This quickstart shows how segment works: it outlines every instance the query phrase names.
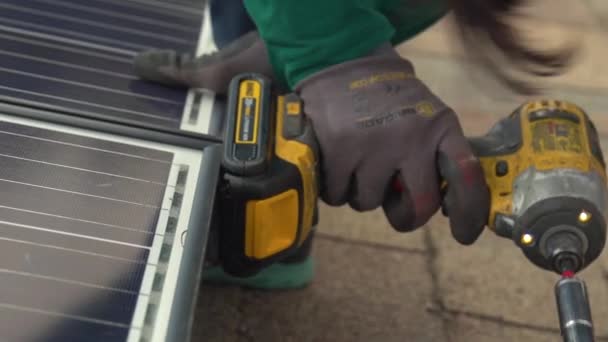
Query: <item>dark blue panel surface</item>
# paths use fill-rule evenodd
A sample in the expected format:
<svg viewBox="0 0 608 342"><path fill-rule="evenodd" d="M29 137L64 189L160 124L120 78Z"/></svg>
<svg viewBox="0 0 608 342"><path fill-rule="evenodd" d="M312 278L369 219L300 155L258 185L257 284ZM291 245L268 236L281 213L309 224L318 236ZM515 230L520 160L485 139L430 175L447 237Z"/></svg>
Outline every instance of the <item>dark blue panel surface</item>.
<svg viewBox="0 0 608 342"><path fill-rule="evenodd" d="M72 103L83 103L91 107L101 108L100 113L107 114L124 112L121 116L135 117L139 120L145 120L152 118L165 119L168 126L177 126L183 110L183 105L174 103L162 102L149 98L139 98L129 94L105 91L76 81L65 82L64 80L50 78L27 72L14 71L10 69L4 68L0 64L0 85L6 89L25 90L30 93L40 94L49 97L62 100L68 108L72 107Z"/></svg>
<svg viewBox="0 0 608 342"><path fill-rule="evenodd" d="M108 118L112 119L116 118L128 120L135 122L144 122L162 127L178 128L179 122L177 119L168 115L167 117L161 117L124 109L91 103L76 99L72 99L64 97L25 90L0 85L0 102L5 102L21 104L27 106L31 106L48 110L71 113L104 119ZM177 115L177 110L172 110L167 114Z"/></svg>
<svg viewBox="0 0 608 342"><path fill-rule="evenodd" d="M0 177L0 217L2 221L52 230L56 230L145 246L149 246L160 211L171 164L167 161L147 158L152 155L169 161L170 154L134 146L126 146L81 136L77 136L14 124L0 123Z"/></svg>
<svg viewBox="0 0 608 342"><path fill-rule="evenodd" d="M0 284L2 284L2 291L0 291L0 304L35 309L50 312L129 325L134 311L137 295L129 293L48 279L19 274L0 271ZM117 273L117 278L123 275Z"/></svg>
<svg viewBox="0 0 608 342"><path fill-rule="evenodd" d="M132 70L131 58L111 51L87 48L62 41L52 40L47 38L35 37L25 34L20 34L13 32L9 32L0 28L0 40L1 51L7 53L16 53L38 59L84 67L92 68L121 75L133 79L137 78L131 75ZM160 87L170 93L172 90L165 87Z"/></svg>
<svg viewBox="0 0 608 342"><path fill-rule="evenodd" d="M73 218L77 218L104 224L108 224L150 232L155 230L157 219L161 209L152 207L139 206L117 201L56 190L9 182L0 180L0 205L8 207L25 208L37 212Z"/></svg>
<svg viewBox="0 0 608 342"><path fill-rule="evenodd" d="M42 163L35 161L18 159L0 155L0 180L22 183L80 193L142 205L155 206L162 201L165 190L164 185L112 175L81 170ZM41 179L40 175L46 175Z"/></svg>
<svg viewBox="0 0 608 342"><path fill-rule="evenodd" d="M8 307L0 306L0 336L5 341L33 341L56 342L97 342L120 341L126 340L128 332L128 328L124 326L76 319L55 314L30 311L22 308Z"/></svg>
<svg viewBox="0 0 608 342"><path fill-rule="evenodd" d="M169 171L170 163L135 157L109 151L92 148L85 148L68 144L63 144L45 139L39 139L29 136L23 136L0 130L0 155L10 156L59 165L86 170L133 178L141 180L165 184Z"/></svg>
<svg viewBox="0 0 608 342"><path fill-rule="evenodd" d="M135 98L173 104L181 107L184 99L183 93L172 90L168 90L163 87L143 86L133 77L116 73L110 73L102 69L103 67L90 64L85 67L65 63L62 59L58 61L42 60L37 56L33 56L22 53L16 53L0 51L0 64L5 71L12 72L16 74L23 73L31 74L40 79L51 79L56 82L72 84L84 88L90 88L101 93L127 95Z"/></svg>
<svg viewBox="0 0 608 342"><path fill-rule="evenodd" d="M116 142L75 135L67 134L61 132L53 131L36 127L22 125L8 122L0 121L0 132L9 132L17 135L34 137L51 141L86 147L97 150L103 150L145 159L155 160L161 163L168 164L172 162L173 157L172 153L132 145L128 145Z"/></svg>
<svg viewBox="0 0 608 342"><path fill-rule="evenodd" d="M182 38L165 36L156 32L146 32L132 28L108 25L102 21L96 22L90 22L76 18L69 18L60 13L60 8L54 8L55 12L48 12L36 9L36 3L30 3L30 9L23 6L6 4L3 0L0 4L3 21L11 26L27 29L34 29L38 32L48 34L60 34L67 37L82 39L95 43L120 48L135 49L157 47L186 51L193 50L195 41Z"/></svg>
<svg viewBox="0 0 608 342"><path fill-rule="evenodd" d="M132 229L127 227L121 227L107 224L92 222L77 218L63 217L45 213L35 212L27 209L19 208L11 208L0 206L0 216L3 221L17 223L28 226L39 227L43 227L47 230L88 236L120 242L143 246L151 246L154 235L150 232Z"/></svg>
<svg viewBox="0 0 608 342"><path fill-rule="evenodd" d="M148 295L140 292L144 273L149 264L148 257L158 221L172 159L171 154L142 147L131 146L11 123L1 122L0 130L0 340L12 338L29 340L30 329L3 326L9 322L2 319L9 309L19 318L32 318L31 327L39 333L34 340L55 341L125 341L138 298Z"/></svg>
<svg viewBox="0 0 608 342"><path fill-rule="evenodd" d="M91 7L88 2L72 3L56 0L31 0L27 1L19 0L3 0L0 4L0 8L9 8L29 13L35 13L41 15L52 16L69 22L70 21L87 24L87 26L109 28L121 32L134 32L144 36L156 36L165 37L184 42L190 44L198 39L198 27L195 27L197 20L193 21L191 25L183 25L151 18L142 17L141 14L131 15L121 12L114 12L101 8Z"/></svg>
<svg viewBox="0 0 608 342"><path fill-rule="evenodd" d="M88 0L84 4L82 0L49 0L49 2L58 3L60 2L75 5L81 5L86 4L87 7L95 9L102 9L114 13L119 13L162 22L176 24L185 27L196 27L200 26L202 15L202 8L199 6L190 6L186 7L180 6L174 6L162 1L136 1L114 0Z"/></svg>
<svg viewBox="0 0 608 342"><path fill-rule="evenodd" d="M145 264L105 257L84 252L60 249L56 247L35 245L30 243L0 239L0 269L20 273L24 273L107 288L131 292L137 294L139 290L145 267Z"/></svg>
<svg viewBox="0 0 608 342"><path fill-rule="evenodd" d="M201 28L203 8L202 4L189 6L157 2L110 0L73 1L69 0L7 0L0 3L0 101L20 104L93 117L127 120L131 123L145 123L170 128L179 128L184 110L187 91L140 80L133 74L132 59L139 51L152 48L171 49L184 52L195 53Z"/></svg>
<svg viewBox="0 0 608 342"><path fill-rule="evenodd" d="M46 227L32 226L22 224L16 225L12 224L0 223L0 236L7 239L23 241L39 245L58 247L63 249L80 251L102 256L107 256L137 262L146 262L149 254L149 250L145 248L97 239L90 236L81 236L64 234ZM10 217L1 216L0 212L0 217L6 222L11 222Z"/></svg>

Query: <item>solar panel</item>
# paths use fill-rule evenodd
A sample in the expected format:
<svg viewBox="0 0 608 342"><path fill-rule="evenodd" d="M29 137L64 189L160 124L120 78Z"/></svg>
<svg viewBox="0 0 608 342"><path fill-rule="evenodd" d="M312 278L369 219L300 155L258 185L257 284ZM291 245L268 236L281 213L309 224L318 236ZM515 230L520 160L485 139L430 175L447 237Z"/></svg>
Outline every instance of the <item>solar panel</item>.
<svg viewBox="0 0 608 342"><path fill-rule="evenodd" d="M3 0L0 4L0 201L0 341L179 341L187 338L210 222L219 169L219 145L208 136L220 132L223 104L211 93L201 89L173 89L138 80L131 71L131 59L138 51L147 48L166 48L200 54L209 37L203 4L138 0Z"/></svg>
<svg viewBox="0 0 608 342"><path fill-rule="evenodd" d="M175 89L139 80L132 72L132 58L141 50L152 48L174 49L181 52L200 53L202 34L204 5L188 7L154 1L90 0L84 1L70 0L3 0L0 6L0 100L22 104L39 106L48 109L131 124L150 125L194 131L204 129L206 122L197 123L200 110L209 111L213 95L201 90Z"/></svg>

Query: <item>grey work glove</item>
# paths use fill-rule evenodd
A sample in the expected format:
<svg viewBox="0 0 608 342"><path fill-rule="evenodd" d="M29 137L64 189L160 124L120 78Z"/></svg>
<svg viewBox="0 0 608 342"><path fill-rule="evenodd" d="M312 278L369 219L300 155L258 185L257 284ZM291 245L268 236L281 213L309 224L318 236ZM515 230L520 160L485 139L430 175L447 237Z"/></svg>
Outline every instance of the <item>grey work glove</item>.
<svg viewBox="0 0 608 342"><path fill-rule="evenodd" d="M159 83L170 86L184 86L209 89L217 93L225 93L232 78L237 74L243 72L261 73L274 79L272 67L270 63L265 45L255 30L236 40L224 48L214 53L194 57L189 54L176 52L172 50L150 50L142 52L135 57L133 64L135 74L142 79Z"/></svg>
<svg viewBox="0 0 608 342"><path fill-rule="evenodd" d="M464 136L456 114L438 98L416 77L411 63L399 56L390 45L385 45L367 57L343 63L318 72L296 85L296 91L302 99L305 113L310 117L321 148L323 183L322 199L330 205L342 205L348 203L354 210L363 211L382 207L391 225L399 231L409 231L424 225L442 205L441 183L443 179L449 184L444 203L449 214L453 237L462 244L471 244L478 238L487 222L490 200L482 169Z"/></svg>
<svg viewBox="0 0 608 342"><path fill-rule="evenodd" d="M473 243L483 230L489 211L489 195L481 169L464 136L455 113L430 92L415 76L413 66L397 54L389 45L367 57L337 65L319 72L297 84L295 91L304 101L304 110L312 122L322 153L322 199L332 206L348 204L357 211L371 210L382 206L389 222L397 231L410 231L424 225L443 203L439 186L442 179L447 180L449 185L443 204L449 216L452 233L456 240L464 244ZM135 58L135 71L141 78L175 86L201 87L224 93L232 77L242 72L259 72L274 79L264 42L253 32L213 55L193 58L162 50L144 52Z"/></svg>

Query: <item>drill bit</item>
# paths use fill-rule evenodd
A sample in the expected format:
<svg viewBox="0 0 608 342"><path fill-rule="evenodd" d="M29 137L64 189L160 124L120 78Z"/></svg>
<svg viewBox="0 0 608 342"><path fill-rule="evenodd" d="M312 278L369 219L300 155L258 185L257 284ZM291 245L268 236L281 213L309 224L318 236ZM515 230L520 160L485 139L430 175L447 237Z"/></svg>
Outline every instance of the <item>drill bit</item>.
<svg viewBox="0 0 608 342"><path fill-rule="evenodd" d="M561 333L564 342L593 342L594 338L593 325L590 307L588 299L586 285L583 280L575 276L574 272L566 269L562 274L561 279L555 284L555 293L558 309Z"/></svg>

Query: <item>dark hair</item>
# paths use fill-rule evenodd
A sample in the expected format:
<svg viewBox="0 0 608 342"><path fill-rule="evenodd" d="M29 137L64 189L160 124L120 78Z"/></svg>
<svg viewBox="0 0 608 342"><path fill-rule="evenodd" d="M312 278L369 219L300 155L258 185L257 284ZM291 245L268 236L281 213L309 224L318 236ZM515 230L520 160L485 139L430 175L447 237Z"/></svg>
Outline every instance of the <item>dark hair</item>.
<svg viewBox="0 0 608 342"><path fill-rule="evenodd" d="M524 38L511 21L518 9L529 2L525 0L449 0L454 18L454 22L467 51L484 68L496 77L500 81L516 92L523 94L531 94L536 93L536 88L530 81L526 81L513 75L513 71L519 71L528 76L544 77L557 75L565 71L572 61L577 49L573 47L563 48L557 51L545 52L533 49L525 45Z"/></svg>

